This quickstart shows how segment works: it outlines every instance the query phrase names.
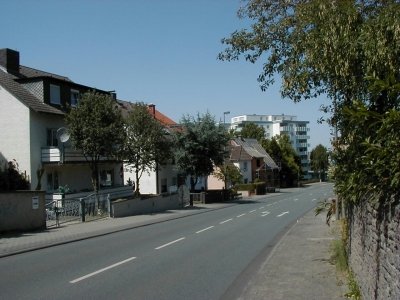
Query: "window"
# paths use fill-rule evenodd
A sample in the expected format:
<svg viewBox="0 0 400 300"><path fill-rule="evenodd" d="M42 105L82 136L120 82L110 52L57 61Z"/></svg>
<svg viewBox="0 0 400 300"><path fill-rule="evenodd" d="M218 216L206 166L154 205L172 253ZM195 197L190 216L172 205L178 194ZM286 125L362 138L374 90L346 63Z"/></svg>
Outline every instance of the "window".
<svg viewBox="0 0 400 300"><path fill-rule="evenodd" d="M70 105L73 106L77 106L79 98L79 91L77 90L71 89L70 94Z"/></svg>
<svg viewBox="0 0 400 300"><path fill-rule="evenodd" d="M47 131L47 146L52 147L58 147L57 129L52 128L48 128Z"/></svg>
<svg viewBox="0 0 400 300"><path fill-rule="evenodd" d="M261 161L262 160L258 159L256 161L256 166L259 167L261 166Z"/></svg>
<svg viewBox="0 0 400 300"><path fill-rule="evenodd" d="M113 185L113 176L114 178L113 170L101 170L100 173L100 186L103 187L109 187Z"/></svg>
<svg viewBox="0 0 400 300"><path fill-rule="evenodd" d="M247 171L248 164L246 163L248 162L244 162L243 165L243 170L246 171Z"/></svg>
<svg viewBox="0 0 400 300"><path fill-rule="evenodd" d="M50 84L50 103L53 104L61 104L60 90L60 86L56 85Z"/></svg>
<svg viewBox="0 0 400 300"><path fill-rule="evenodd" d="M54 191L58 190L59 186L59 180L57 171L49 171L47 174L47 191Z"/></svg>

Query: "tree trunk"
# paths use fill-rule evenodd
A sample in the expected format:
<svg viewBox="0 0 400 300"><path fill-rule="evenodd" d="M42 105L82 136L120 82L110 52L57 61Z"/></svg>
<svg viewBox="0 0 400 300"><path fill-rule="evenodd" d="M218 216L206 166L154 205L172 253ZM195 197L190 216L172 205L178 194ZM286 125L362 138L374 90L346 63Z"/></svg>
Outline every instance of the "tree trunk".
<svg viewBox="0 0 400 300"><path fill-rule="evenodd" d="M136 189L134 195L134 196L138 196L140 195L139 178L139 172L138 168L135 168L136 185Z"/></svg>

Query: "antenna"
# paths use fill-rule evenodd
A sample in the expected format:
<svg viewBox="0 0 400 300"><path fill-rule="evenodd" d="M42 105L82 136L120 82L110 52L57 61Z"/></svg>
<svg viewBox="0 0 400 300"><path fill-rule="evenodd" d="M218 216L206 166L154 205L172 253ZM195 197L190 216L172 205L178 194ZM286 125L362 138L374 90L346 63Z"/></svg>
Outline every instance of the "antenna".
<svg viewBox="0 0 400 300"><path fill-rule="evenodd" d="M70 136L70 135L65 127L60 127L57 131L57 136L59 140L63 143L67 142L69 140Z"/></svg>
<svg viewBox="0 0 400 300"><path fill-rule="evenodd" d="M57 131L57 137L60 141L62 143L61 148L61 156L60 163L62 164L64 163L65 155L65 151L64 144L69 140L70 136L70 135L65 127L60 127Z"/></svg>

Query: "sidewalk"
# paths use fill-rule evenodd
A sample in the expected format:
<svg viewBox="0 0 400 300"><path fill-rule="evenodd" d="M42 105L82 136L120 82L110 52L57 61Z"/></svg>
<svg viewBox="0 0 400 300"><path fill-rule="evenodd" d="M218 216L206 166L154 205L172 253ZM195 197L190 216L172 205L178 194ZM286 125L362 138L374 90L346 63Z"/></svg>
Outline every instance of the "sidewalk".
<svg viewBox="0 0 400 300"><path fill-rule="evenodd" d="M271 299L275 300L284 299L325 300L347 299L343 296L347 291L347 287L346 282L339 286L336 276L335 266L330 263L330 246L333 239L332 226L335 226L335 222L330 222L332 227L328 227L325 222L325 214L314 216L314 211L312 210L305 215L286 233L272 250L257 272L252 277L241 295L238 299L245 299L260 300Z"/></svg>
<svg viewBox="0 0 400 300"><path fill-rule="evenodd" d="M335 271L335 266L329 262L330 256L329 248L333 238L332 229L325 224L325 215L314 216L313 210L305 215L286 232L269 254L261 263L259 269L250 275L250 279L239 298L244 300L271 299L275 300L284 299L325 299L330 300L343 299L347 289L346 285L338 286ZM37 249L44 248L133 228L184 217L226 207L233 204L226 203L224 204L197 204L194 208L179 210L173 210L161 213L120 218L110 218L84 223L79 223L39 232L23 233L19 235L1 236L0 241L0 258L11 255Z"/></svg>

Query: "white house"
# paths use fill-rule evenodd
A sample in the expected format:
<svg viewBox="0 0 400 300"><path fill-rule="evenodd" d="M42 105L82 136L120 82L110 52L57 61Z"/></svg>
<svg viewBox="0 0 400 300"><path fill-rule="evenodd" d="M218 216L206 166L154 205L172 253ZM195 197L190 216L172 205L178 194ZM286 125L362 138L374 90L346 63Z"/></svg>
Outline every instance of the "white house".
<svg viewBox="0 0 400 300"><path fill-rule="evenodd" d="M80 94L90 90L95 90L100 93L110 93L72 82L69 78L20 65L19 52L9 49L0 49L0 101L2 109L0 111L0 160L3 164L14 159L18 162L20 171L25 173L31 184L31 189L45 190L50 196L61 186L68 185L72 193L92 190L90 171L88 164L82 154L72 148L64 129L65 125L64 120L65 111L68 106L76 106ZM105 158L99 166L99 181L102 188L114 187L123 185L122 168L122 163Z"/></svg>

